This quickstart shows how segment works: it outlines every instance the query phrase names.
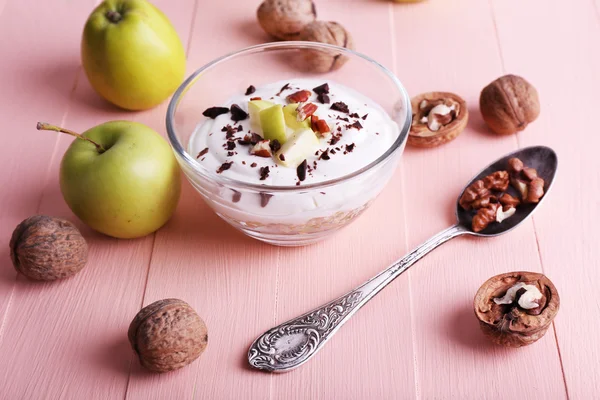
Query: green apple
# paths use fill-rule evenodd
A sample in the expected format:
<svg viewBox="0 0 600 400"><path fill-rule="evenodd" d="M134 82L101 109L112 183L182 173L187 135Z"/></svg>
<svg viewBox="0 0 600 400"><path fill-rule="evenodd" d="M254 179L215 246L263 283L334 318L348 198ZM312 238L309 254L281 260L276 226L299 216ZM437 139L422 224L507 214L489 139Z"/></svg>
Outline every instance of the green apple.
<svg viewBox="0 0 600 400"><path fill-rule="evenodd" d="M108 101L122 108L132 110L142 110L151 108L161 103L172 94L184 79L186 58L184 48L175 30L165 15L158 9L146 0L104 0L90 15L85 25L81 46L82 65L93 88Z"/></svg>
<svg viewBox="0 0 600 400"><path fill-rule="evenodd" d="M262 130L260 120L260 111L271 107L275 105L275 104L269 101L263 100L252 100L248 102L248 110L250 118L251 128L257 133L261 134Z"/></svg>
<svg viewBox="0 0 600 400"><path fill-rule="evenodd" d="M298 103L294 103L283 106L283 109L286 125L294 131L302 129L310 128L310 118L303 121L298 121L298 115L297 111Z"/></svg>
<svg viewBox="0 0 600 400"><path fill-rule="evenodd" d="M319 149L320 143L315 133L310 129L301 129L293 133L288 140L276 154L276 158L283 166L296 168L304 160Z"/></svg>
<svg viewBox="0 0 600 400"><path fill-rule="evenodd" d="M80 135L74 132L43 123L38 123L38 129L51 130L67 133L80 138L72 143L64 155L60 167L60 188L66 202L76 216L93 229L110 236L121 238L134 238L147 235L157 230L167 222L175 210L179 199L181 183L180 171L170 146L158 133L143 124L125 121L113 121L96 126Z"/></svg>
<svg viewBox="0 0 600 400"><path fill-rule="evenodd" d="M287 139L287 129L282 105L276 105L260 111L260 120L263 133L263 138L270 140L278 140L280 144L284 144Z"/></svg>

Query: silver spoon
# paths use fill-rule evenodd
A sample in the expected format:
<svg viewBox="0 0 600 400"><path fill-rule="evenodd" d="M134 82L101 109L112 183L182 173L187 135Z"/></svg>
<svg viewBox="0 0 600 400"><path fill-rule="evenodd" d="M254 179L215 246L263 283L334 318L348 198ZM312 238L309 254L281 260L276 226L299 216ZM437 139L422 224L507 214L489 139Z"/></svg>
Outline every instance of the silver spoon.
<svg viewBox="0 0 600 400"><path fill-rule="evenodd" d="M396 262L388 268L362 285L342 296L309 312L269 330L255 340L248 351L248 359L251 366L258 369L275 372L285 372L297 367L309 360L354 313L391 282L416 262L431 251L452 238L466 234L483 237L492 237L508 232L520 224L532 214L546 197L549 190L552 185L557 168L557 157L554 151L547 147L537 146L523 149L510 154L489 165L471 180L465 189L473 182L497 171L506 169L508 158L518 157L525 165L536 169L539 176L545 180L545 194L538 204L519 205L515 214L501 223L493 223L477 234L471 230L472 213L464 210L457 203L456 208L457 224L437 234Z"/></svg>

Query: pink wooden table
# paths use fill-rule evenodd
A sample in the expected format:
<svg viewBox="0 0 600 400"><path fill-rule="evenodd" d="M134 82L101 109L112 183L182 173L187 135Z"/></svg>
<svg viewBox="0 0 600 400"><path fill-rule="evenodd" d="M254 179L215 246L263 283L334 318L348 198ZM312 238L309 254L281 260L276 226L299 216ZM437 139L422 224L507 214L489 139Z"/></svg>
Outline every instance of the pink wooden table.
<svg viewBox="0 0 600 400"><path fill-rule="evenodd" d="M81 29L96 0L0 0L0 120L2 124L0 195L0 399L284 399L600 399L600 317L599 282L600 169L598 119L600 84L600 0L436 0L405 6L378 0L316 0L321 18L341 21L353 34L357 48L394 70L412 94L439 89L460 93L472 107L468 129L454 142L433 150L407 150L392 182L372 207L358 221L330 241L301 249L274 248L246 238L219 220L186 184L176 215L167 226L147 238L127 241L103 237L78 224L91 245L88 267L72 279L48 284L31 282L16 274L7 255L9 238L16 224L35 212L75 219L61 198L57 174L59 162L71 138L35 131L36 120L58 123L81 131L104 121L125 118L144 122L163 134L166 104L144 113L124 113L109 106L93 93L80 67L79 48ZM345 292L453 221L453 202L463 183L491 160L518 147L545 144L558 151L561 167L554 190L534 218L509 235L491 240L457 239L432 253L359 312L313 360L289 374L275 375L251 371L246 364L247 345L262 331ZM510 350L489 345L478 329L471 302L479 285L492 275L515 270L539 271L548 275L557 286L563 303L554 324L543 339L528 348ZM125 339L129 321L143 305L168 296L184 299L198 311L209 327L209 347L198 361L178 372L158 376L142 370ZM253 16L259 1L154 0L174 24L187 47L189 72L225 52L266 41ZM477 110L479 90L490 81L507 72L524 75L540 90L542 117L519 136L495 137L487 132Z"/></svg>

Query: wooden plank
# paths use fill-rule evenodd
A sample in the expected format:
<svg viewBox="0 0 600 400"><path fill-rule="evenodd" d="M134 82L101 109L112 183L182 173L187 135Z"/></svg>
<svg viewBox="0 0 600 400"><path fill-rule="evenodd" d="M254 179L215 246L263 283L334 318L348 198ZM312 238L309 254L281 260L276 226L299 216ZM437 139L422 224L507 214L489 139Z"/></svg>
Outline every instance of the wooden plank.
<svg viewBox="0 0 600 400"><path fill-rule="evenodd" d="M493 1L506 70L526 77L535 85L540 93L542 111L540 118L518 137L521 145L546 144L556 149L560 160L559 175L551 197L535 217L535 224L544 271L557 286L561 299L561 308L555 322L569 396L574 399L597 398L600 391L597 368L600 363L600 349L597 339L588 340L589 333L600 331L600 301L593 296L600 278L600 250L597 244L597 223L600 219L598 195L600 191L600 165L596 150L599 140L590 118L596 114L597 93L600 89L600 22L591 2L573 2L567 7L561 0L525 2L511 1ZM531 29L531 20L536 20L535 29Z"/></svg>
<svg viewBox="0 0 600 400"><path fill-rule="evenodd" d="M565 390L554 336L549 334L533 346L518 350L503 349L489 344L479 330L473 311L473 298L480 285L491 276L513 270L541 271L532 221L508 235L495 239L456 239L431 254L410 271L414 310L418 384L422 398L565 398ZM406 221L411 247L454 222L453 212L457 195L468 180L483 167L498 157L516 148L515 136L494 137L483 127L477 104L480 90L503 72L490 8L487 2L475 0L460 0L452 2L428 2L404 7L397 6L395 16L399 77L406 82L412 95L428 91L451 91L463 96L469 105L470 119L468 128L455 141L438 148L426 150L409 149L406 153L404 173L407 210ZM513 1L511 11L517 10L517 4ZM546 210L551 209L551 204L544 204Z"/></svg>
<svg viewBox="0 0 600 400"><path fill-rule="evenodd" d="M57 29L55 21L82 18L90 5L84 2L71 6L65 5L39 4L34 1L12 1L0 3L0 37L0 51L2 58L0 65L0 119L5 124L3 144L0 148L0 158L3 162L3 169L0 180L0 258L2 265L0 272L0 340L5 329L7 312L15 284L16 274L9 259L9 241L13 230L20 221L37 212L43 188L48 177L47 167L51 160L56 140L55 135L38 135L34 129L37 118L61 121L67 109L69 97L75 81L78 62L78 45L80 26L76 23L65 24L61 29Z"/></svg>
<svg viewBox="0 0 600 400"><path fill-rule="evenodd" d="M133 356L126 335L129 323L141 305L153 243L154 234L138 240L116 240L92 232L79 223L90 246L90 259L85 269L73 279L52 284L35 284L19 278L0 351L7 356L0 370L9 398L36 398L43 395L49 398L119 398L125 396L131 362ZM163 131L166 104L154 110L143 113L129 113L121 111L103 101L92 90L82 72L79 72L77 89L72 94L72 103L64 123L73 129L81 131L105 121L116 119L133 119L145 123L158 130ZM63 136L59 139L39 210L44 213L75 219L64 203L58 188L58 170L60 159L72 139ZM168 0L154 2L172 19L182 38L187 38L194 1L169 6ZM61 19L73 21L76 32L70 32L70 36L79 38L82 23L92 8L88 6L77 8L78 14L69 14ZM75 69L79 62L78 43L74 43L73 50L66 59L72 61ZM46 135L54 140L57 136L49 133L34 133L37 137ZM58 64L58 60L49 58L46 53L47 63ZM30 116L33 125L37 116Z"/></svg>
<svg viewBox="0 0 600 400"><path fill-rule="evenodd" d="M251 371L247 365L246 352L254 337L274 323L276 291L280 249L257 242L243 236L218 218L204 203L198 193L186 182L179 207L172 221L157 234L144 301L144 306L161 298L175 297L189 302L208 325L210 343L201 358L181 371L158 376L144 372L138 362L134 362L127 394L128 399L167 398L188 398L225 399L238 397L264 399L269 397L271 375ZM194 20L188 56L188 73L215 58L234 50L266 41L267 37L260 29L254 17L256 4L249 2L239 2L230 7L199 1Z"/></svg>
<svg viewBox="0 0 600 400"><path fill-rule="evenodd" d="M273 378L273 398L277 399L289 396L300 399L383 399L416 397L413 363L414 356L411 337L411 311L408 280L400 279L385 290L355 315L313 359L298 369ZM306 248L285 250L281 255L277 310L277 323L283 322L339 296L370 278L406 252L405 232L403 223L405 203L402 194L402 170L400 166L390 183L372 206L358 220L329 240ZM353 36L358 51L364 52L391 69L394 63L390 17L390 5L383 2L354 3L350 9L346 1L331 1L317 4L321 19L338 21L346 27Z"/></svg>

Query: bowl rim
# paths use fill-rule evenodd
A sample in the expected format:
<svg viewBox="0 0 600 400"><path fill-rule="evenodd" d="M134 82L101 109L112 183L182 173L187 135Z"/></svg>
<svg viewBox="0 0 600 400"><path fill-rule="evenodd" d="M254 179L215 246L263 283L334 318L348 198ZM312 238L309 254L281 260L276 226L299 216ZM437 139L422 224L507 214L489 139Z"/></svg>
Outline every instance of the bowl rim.
<svg viewBox="0 0 600 400"><path fill-rule="evenodd" d="M169 103L166 116L166 125L169 142L177 155L198 174L211 181L226 186L261 192L278 192L283 193L302 192L329 187L350 180L368 172L389 159L398 151L402 149L406 143L412 122L412 111L410 98L403 85L394 73L367 55L339 46L316 42L300 41L281 41L249 46L226 54L211 61L194 71L176 90ZM291 49L328 49L360 58L372 64L387 76L399 92L404 102L406 109L406 115L403 126L397 123L400 131L398 137L386 151L375 160L363 167L350 173L337 178L315 183L289 186L259 184L246 182L219 175L203 166L188 153L180 142L173 122L177 107L185 94L202 73L227 60L243 55L250 54L264 50Z"/></svg>

